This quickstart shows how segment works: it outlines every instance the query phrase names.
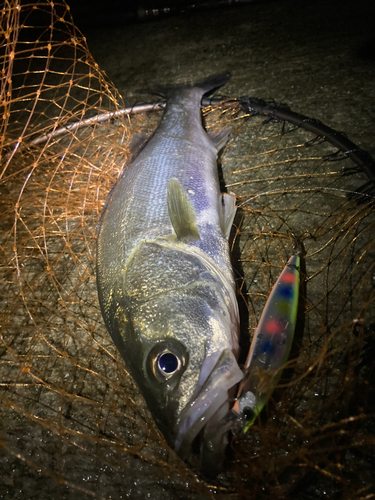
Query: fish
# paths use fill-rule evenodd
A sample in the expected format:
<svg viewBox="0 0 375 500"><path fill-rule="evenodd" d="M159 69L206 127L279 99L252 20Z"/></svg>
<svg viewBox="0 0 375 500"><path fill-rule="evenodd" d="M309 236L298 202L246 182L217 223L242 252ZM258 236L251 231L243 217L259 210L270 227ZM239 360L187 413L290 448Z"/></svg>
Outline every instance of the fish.
<svg viewBox="0 0 375 500"><path fill-rule="evenodd" d="M238 364L240 321L228 240L236 211L236 203L234 193L221 193L217 162L219 153L228 141L230 130L226 129L215 133L207 133L202 124L201 103L203 96L224 85L231 78L228 72L194 84L178 85L158 89L166 98L166 107L159 126L147 143L137 147L137 153L125 167L109 195L101 215L98 232L96 270L99 301L104 322L131 375L138 385L156 423L171 447L186 461L199 441L201 466L205 474L215 476L221 469L228 439L228 426L225 421L243 373Z"/></svg>

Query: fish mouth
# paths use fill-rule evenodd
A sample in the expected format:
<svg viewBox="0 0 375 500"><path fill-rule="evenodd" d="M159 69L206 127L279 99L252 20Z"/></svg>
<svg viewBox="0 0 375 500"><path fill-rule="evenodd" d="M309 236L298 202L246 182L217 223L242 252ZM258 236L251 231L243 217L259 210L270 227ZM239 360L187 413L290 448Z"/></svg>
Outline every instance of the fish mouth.
<svg viewBox="0 0 375 500"><path fill-rule="evenodd" d="M232 423L225 420L230 408L229 391L237 385L243 378L243 374L232 351L225 350L206 357L202 366L199 379L193 396L182 412L176 424L177 432L174 446L175 450L182 459L186 460L190 453L193 441L203 429L201 444L201 460L203 469L212 470L216 473L219 464L223 461L227 440L226 435Z"/></svg>

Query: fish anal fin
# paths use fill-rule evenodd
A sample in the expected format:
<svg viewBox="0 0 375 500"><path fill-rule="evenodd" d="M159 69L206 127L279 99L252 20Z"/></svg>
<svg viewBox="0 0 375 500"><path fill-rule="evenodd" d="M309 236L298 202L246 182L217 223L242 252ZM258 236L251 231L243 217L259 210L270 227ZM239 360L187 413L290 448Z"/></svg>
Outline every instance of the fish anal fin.
<svg viewBox="0 0 375 500"><path fill-rule="evenodd" d="M216 132L209 132L208 135L214 144L218 152L219 152L224 148L228 141L231 133L231 128L227 128Z"/></svg>
<svg viewBox="0 0 375 500"><path fill-rule="evenodd" d="M187 193L177 178L171 178L168 183L167 192L168 213L174 230L178 239L184 241L189 241L197 239L200 239L195 210Z"/></svg>
<svg viewBox="0 0 375 500"><path fill-rule="evenodd" d="M236 197L234 193L221 193L222 208L221 221L221 225L222 231L226 238L229 239L230 234L233 223L236 213L237 209L236 204Z"/></svg>

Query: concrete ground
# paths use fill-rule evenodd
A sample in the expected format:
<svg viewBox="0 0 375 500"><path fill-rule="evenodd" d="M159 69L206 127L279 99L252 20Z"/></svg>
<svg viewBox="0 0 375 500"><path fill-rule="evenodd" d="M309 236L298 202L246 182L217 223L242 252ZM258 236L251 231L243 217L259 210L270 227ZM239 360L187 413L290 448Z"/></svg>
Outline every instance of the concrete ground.
<svg viewBox="0 0 375 500"><path fill-rule="evenodd" d="M113 12L113 25L101 29L82 23L82 28L93 56L115 84L123 96L126 105L132 105L142 97L141 91L159 84L198 80L207 75L229 70L234 77L225 88L226 95L237 97L241 95L272 99L289 105L293 110L318 119L331 127L344 132L362 147L374 154L375 50L375 27L373 2L363 1L354 3L348 0L327 2L319 0L302 4L297 0L255 2L241 7L216 9L185 15L167 17L150 22L119 26L115 24L116 11ZM111 10L110 3L106 10L109 17Z"/></svg>
<svg viewBox="0 0 375 500"><path fill-rule="evenodd" d="M256 457L246 455L240 478L235 470L212 484L181 463L157 433L137 389L128 378L121 359L115 365L116 351L101 321L97 303L93 263L83 251L76 262L69 252L56 259L56 272L64 275L67 293L73 304L68 315L64 308L60 314L61 300L40 313L40 322L34 328L24 311L14 323L17 327L12 349L28 355L31 340L37 362L34 373L51 384L47 388L34 381L29 392L22 393L17 406L7 403L0 425L3 459L0 463L0 496L6 500L15 498L21 500L59 498L73 500L113 498L155 499L254 498L245 470L268 479L267 487L274 487L272 496L259 480L256 498L291 498L306 500L313 498L345 498L336 483L318 474L320 481L315 490L315 476L298 490L293 491L294 471L284 480L289 489L277 489L277 472L268 468L251 470ZM230 70L232 78L222 91L228 97L248 96L269 99L288 104L294 111L321 120L324 124L346 133L351 140L375 156L375 21L373 2L342 0L303 2L296 0L265 0L228 8L216 8L183 15L167 16L151 21L125 24L117 11L120 2L99 3L94 11L91 3L71 4L76 23L86 37L92 55L120 92L126 106L155 99L146 92L156 85L199 80L208 75ZM360 497L374 492L368 485L370 457L346 451L346 464L364 464L362 473L354 487ZM90 280L81 297L75 298L77 274L68 272L81 266L89 268ZM17 384L29 367L9 369L8 346L0 352L6 361L1 367L10 377L3 380L5 387L13 374ZM52 335L54 357L50 357L49 345L38 340L39 331ZM298 409L308 417L310 410L308 397ZM38 228L40 223L30 215L30 228ZM280 451L272 447L272 435L267 435L270 448L275 455ZM85 327L92 343L80 336ZM340 377L337 367L333 366L331 377ZM91 230L94 235L97 221L94 216ZM350 364L346 358L341 360L340 367ZM34 255L31 250L25 261L30 262ZM33 277L33 269L23 271ZM312 387L310 397L318 396ZM333 475L341 472L337 469L330 469ZM68 191L64 191L63 208ZM369 434L374 433L369 421ZM60 224L59 211L55 218ZM64 478L71 484L58 481ZM72 223L72 234L77 230Z"/></svg>

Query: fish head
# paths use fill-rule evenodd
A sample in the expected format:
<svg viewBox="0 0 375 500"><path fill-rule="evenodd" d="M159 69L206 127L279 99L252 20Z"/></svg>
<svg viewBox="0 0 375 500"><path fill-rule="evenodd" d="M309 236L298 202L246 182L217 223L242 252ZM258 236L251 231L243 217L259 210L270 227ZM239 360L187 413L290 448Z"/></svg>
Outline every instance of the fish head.
<svg viewBox="0 0 375 500"><path fill-rule="evenodd" d="M193 442L199 434L201 438L202 458L208 454L203 450L209 450L210 459L215 465L223 459L227 432L225 418L230 408L230 393L244 376L236 360L237 347L233 342L233 329L238 329L237 309L232 312L223 310L223 304L196 290L184 290L160 296L141 305L128 314L125 325L121 328L126 351L123 355L132 374L141 390L154 419L170 445L183 459L187 459L191 452Z"/></svg>

